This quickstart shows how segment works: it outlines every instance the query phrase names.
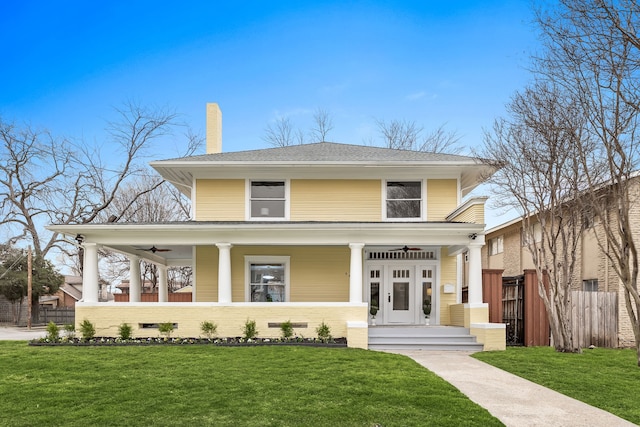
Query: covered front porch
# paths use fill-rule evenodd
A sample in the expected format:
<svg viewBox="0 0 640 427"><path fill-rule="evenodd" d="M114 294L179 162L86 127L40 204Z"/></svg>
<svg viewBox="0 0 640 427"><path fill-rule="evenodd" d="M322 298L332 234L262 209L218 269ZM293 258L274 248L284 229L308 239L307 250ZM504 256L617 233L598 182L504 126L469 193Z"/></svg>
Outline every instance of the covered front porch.
<svg viewBox="0 0 640 427"><path fill-rule="evenodd" d="M69 226L66 234L77 233L84 249L84 299L75 306L77 323L87 319L94 323L100 336L117 336L119 324L127 323L133 326L135 336L156 336L158 323L172 322L176 328L174 336L196 337L201 335L200 325L202 321L216 322L219 336L239 336L247 319L255 320L260 337L280 337L279 323L289 321L300 326L294 331L301 336L315 336L315 329L323 322L330 326L333 337L347 337L349 347L368 348L371 295L370 267L379 264L392 265L394 261L375 259L380 253L396 251L406 247L435 252L435 259L397 260L407 271L425 264L439 272L431 278L434 297L433 324L466 327L488 323L488 308L482 301L480 251L484 242L480 225L463 223L243 223L193 222L178 224L134 224ZM128 255L130 262L130 303L98 303L99 251L101 247ZM256 301L252 267L278 260L287 278L279 285L283 291L281 299ZM192 303L168 303L166 269L175 265L191 265L194 270ZM158 266L158 303L140 303L140 262L142 258ZM417 291L422 282L417 277L407 282L412 296L412 320L404 323L416 324L423 320L416 304L422 305L422 295ZM468 256L468 304L460 304L462 251ZM463 313L460 323L458 307ZM391 308L399 306L391 301ZM152 251L139 248L157 248Z"/></svg>

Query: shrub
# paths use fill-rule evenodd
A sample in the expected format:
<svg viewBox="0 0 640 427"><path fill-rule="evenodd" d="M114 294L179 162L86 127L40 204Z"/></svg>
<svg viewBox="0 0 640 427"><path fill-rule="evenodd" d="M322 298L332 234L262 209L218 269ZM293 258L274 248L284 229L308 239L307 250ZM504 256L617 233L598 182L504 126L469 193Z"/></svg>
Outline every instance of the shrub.
<svg viewBox="0 0 640 427"><path fill-rule="evenodd" d="M73 339L75 336L75 325L73 324L65 324L64 327L65 334L69 339Z"/></svg>
<svg viewBox="0 0 640 427"><path fill-rule="evenodd" d="M122 323L118 328L119 335L120 339L124 340L128 340L132 338L132 334L133 330L132 326L126 323Z"/></svg>
<svg viewBox="0 0 640 427"><path fill-rule="evenodd" d="M80 325L80 332L84 340L89 340L94 338L96 333L95 326L89 321L90 320L84 319Z"/></svg>
<svg viewBox="0 0 640 427"><path fill-rule="evenodd" d="M201 330L203 334L207 336L208 339L212 339L217 333L217 324L207 321L203 321L200 326L201 326Z"/></svg>
<svg viewBox="0 0 640 427"><path fill-rule="evenodd" d="M290 338L293 336L294 332L292 322L289 320L285 322L282 322L280 327L282 334L282 338Z"/></svg>
<svg viewBox="0 0 640 427"><path fill-rule="evenodd" d="M331 335L331 331L329 326L323 321L316 329L316 331L318 338L319 339L323 342L327 342L332 339Z"/></svg>
<svg viewBox="0 0 640 427"><path fill-rule="evenodd" d="M52 321L50 321L47 325L46 329L47 333L46 338L50 340L51 341L55 342L59 340L59 327Z"/></svg>
<svg viewBox="0 0 640 427"><path fill-rule="evenodd" d="M159 332L167 337L170 337L174 329L174 326L172 322L166 322L164 323L160 323L158 326Z"/></svg>
<svg viewBox="0 0 640 427"><path fill-rule="evenodd" d="M256 337L258 333L255 320L253 320L247 319L244 326L243 331L243 338L246 339L251 339Z"/></svg>

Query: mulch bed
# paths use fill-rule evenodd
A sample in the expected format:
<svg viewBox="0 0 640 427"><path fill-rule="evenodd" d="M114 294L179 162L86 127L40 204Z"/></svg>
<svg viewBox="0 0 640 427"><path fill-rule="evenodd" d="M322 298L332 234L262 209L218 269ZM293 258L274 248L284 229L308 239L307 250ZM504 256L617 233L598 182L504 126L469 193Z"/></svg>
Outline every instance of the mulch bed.
<svg viewBox="0 0 640 427"><path fill-rule="evenodd" d="M179 345L183 346L192 345L239 346L299 346L322 347L347 347L347 342L346 338L333 338L327 341L323 341L315 338L293 338L289 339L273 338L263 338L245 339L241 337L225 338L173 338L159 337L137 338L123 340L119 338L105 337L95 337L91 339L71 338L63 337L57 340L53 340L45 338L29 341L28 345L33 346L140 346L163 345Z"/></svg>

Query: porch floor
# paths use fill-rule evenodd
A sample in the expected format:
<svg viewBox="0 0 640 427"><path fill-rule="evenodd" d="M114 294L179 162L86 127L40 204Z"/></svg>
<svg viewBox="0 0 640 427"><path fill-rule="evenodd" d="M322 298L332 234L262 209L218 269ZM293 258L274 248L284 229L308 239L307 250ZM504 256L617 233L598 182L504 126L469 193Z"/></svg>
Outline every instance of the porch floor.
<svg viewBox="0 0 640 427"><path fill-rule="evenodd" d="M379 326L369 326L368 333L369 344L368 348L374 350L434 350L463 351L483 351L483 344L477 342L476 337L470 334L469 328L450 326L408 325Z"/></svg>

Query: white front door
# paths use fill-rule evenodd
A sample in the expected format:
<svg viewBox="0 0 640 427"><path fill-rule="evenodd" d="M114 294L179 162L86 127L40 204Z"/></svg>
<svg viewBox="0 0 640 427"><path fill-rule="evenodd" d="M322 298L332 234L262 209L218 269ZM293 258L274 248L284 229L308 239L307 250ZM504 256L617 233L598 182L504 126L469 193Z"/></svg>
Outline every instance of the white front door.
<svg viewBox="0 0 640 427"><path fill-rule="evenodd" d="M367 279L366 284L370 306L377 306L376 325L393 324L425 324L425 306L430 310L430 320L428 324L437 324L438 313L436 297L436 263L372 263L367 267L366 274Z"/></svg>
<svg viewBox="0 0 640 427"><path fill-rule="evenodd" d="M416 306L415 295L415 281L414 274L415 268L407 266L391 266L388 270L388 274L385 299L387 318L387 322L391 324L397 323L406 324L414 323Z"/></svg>

